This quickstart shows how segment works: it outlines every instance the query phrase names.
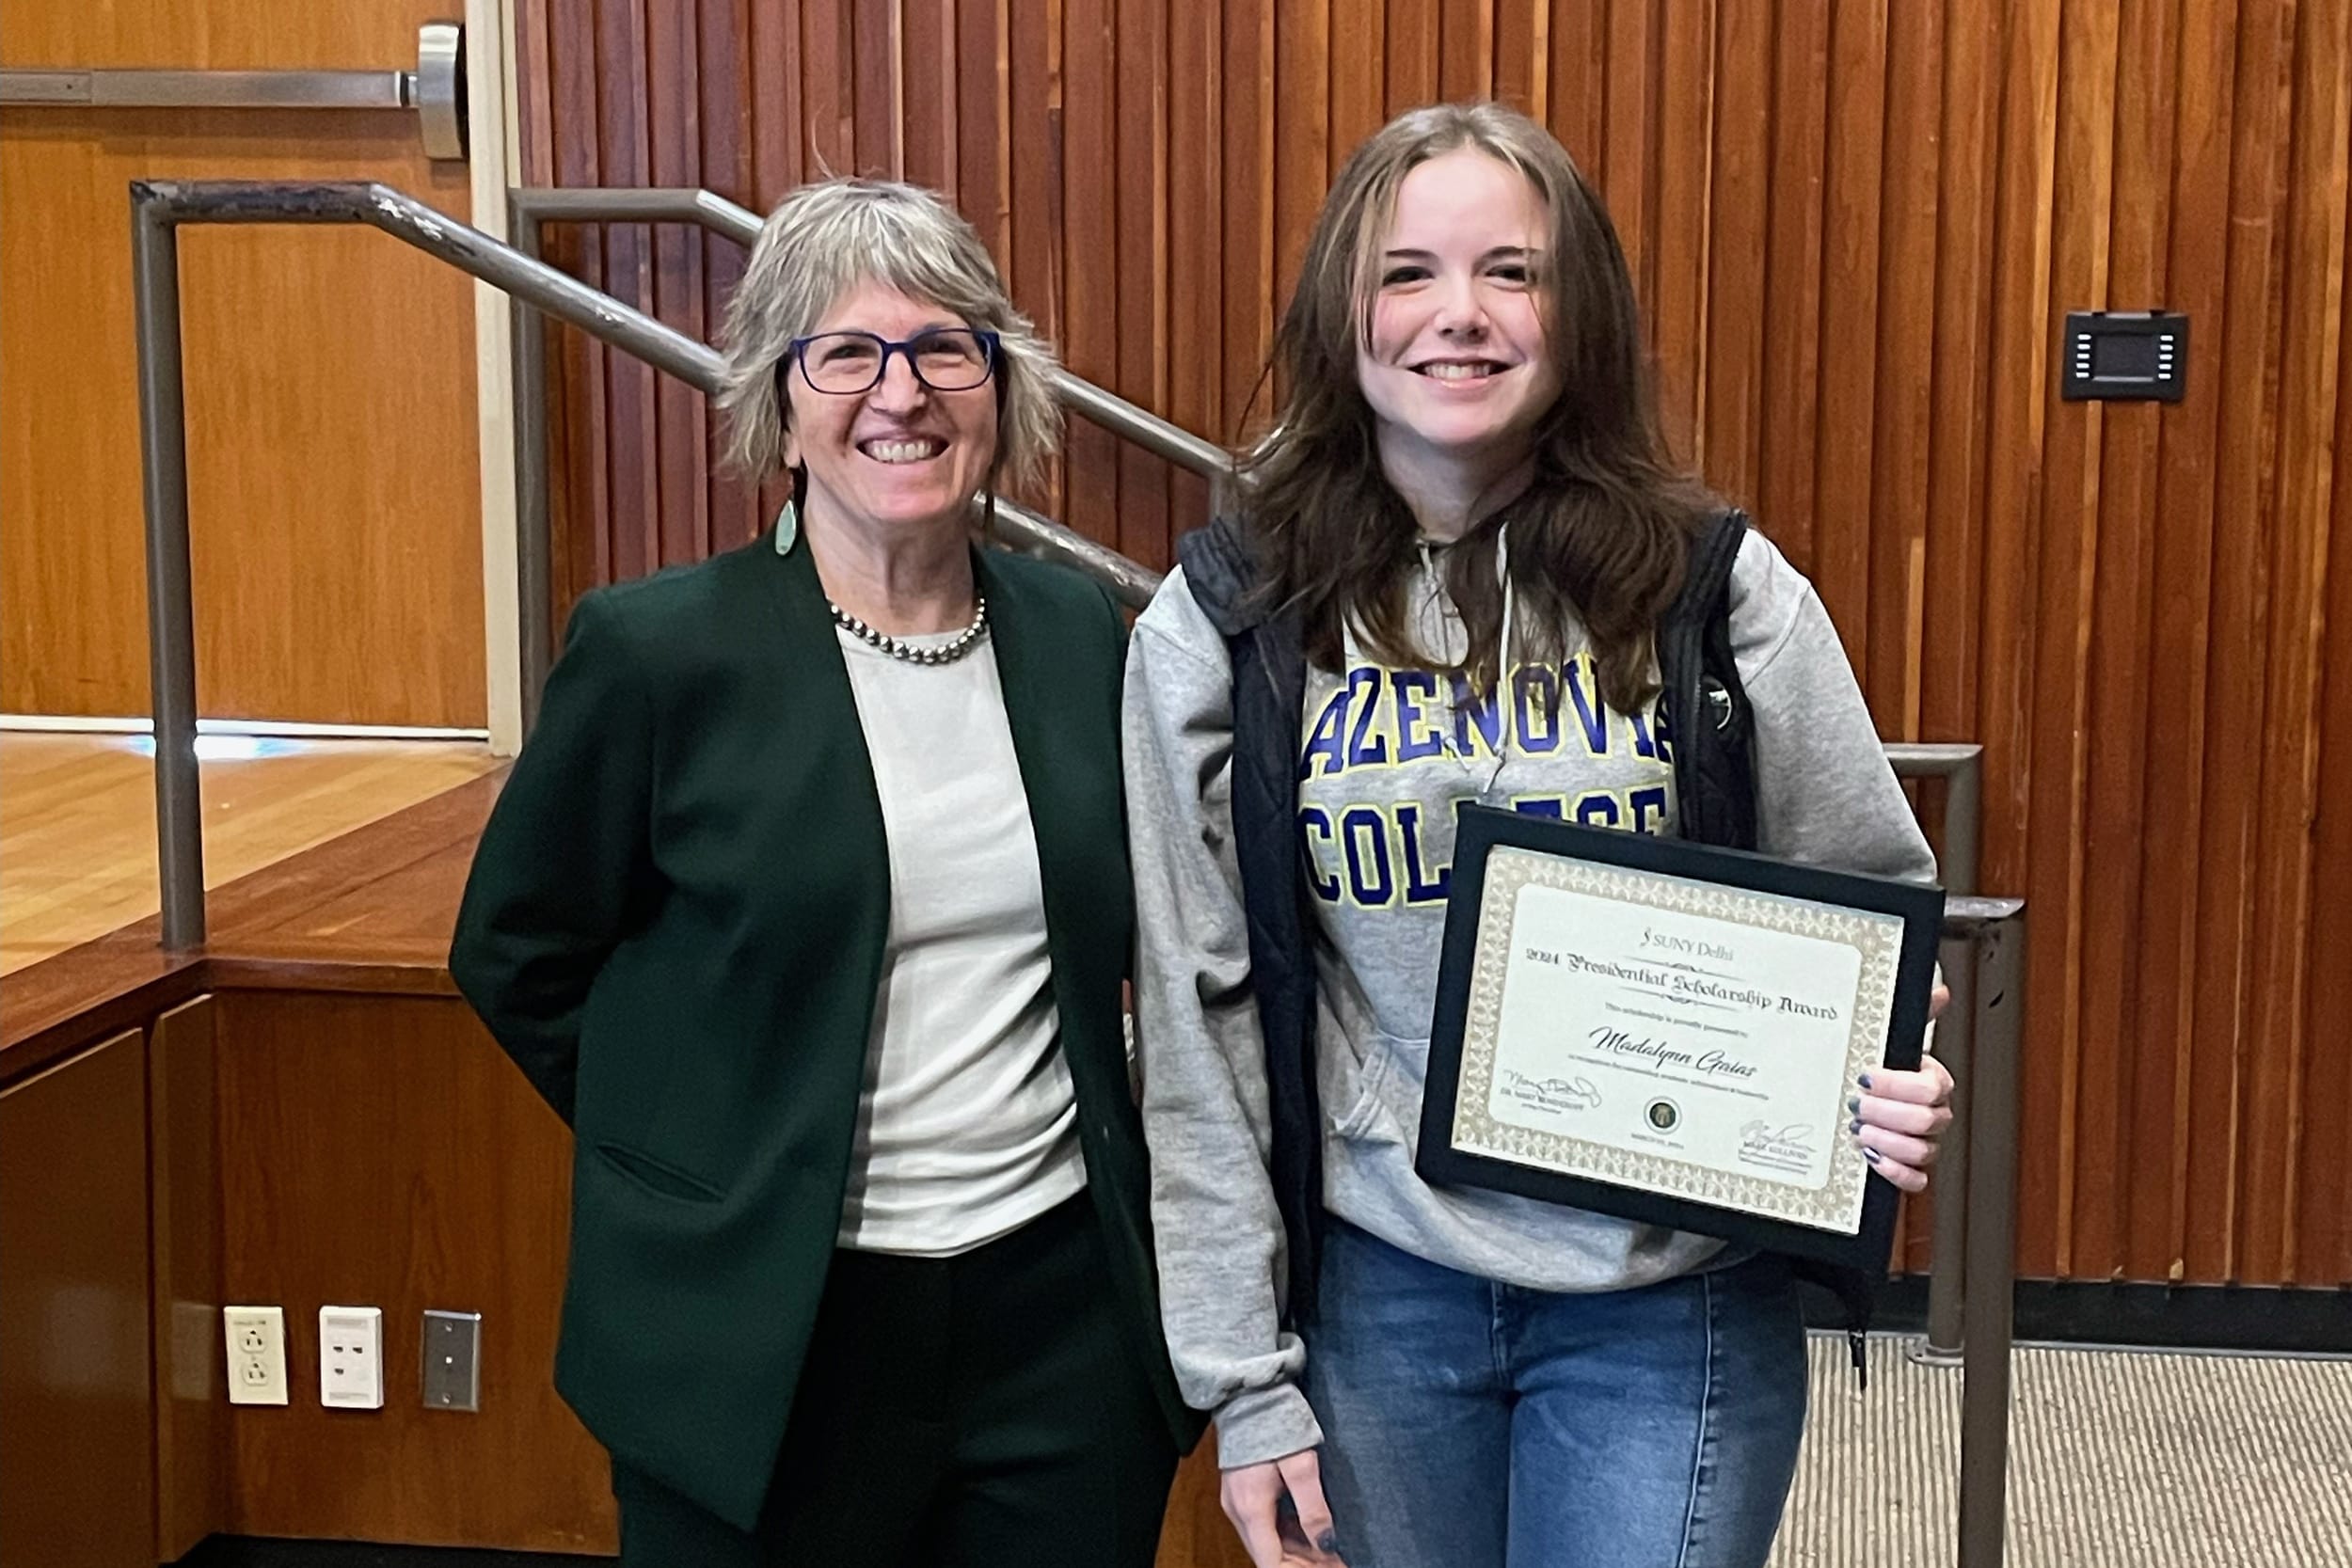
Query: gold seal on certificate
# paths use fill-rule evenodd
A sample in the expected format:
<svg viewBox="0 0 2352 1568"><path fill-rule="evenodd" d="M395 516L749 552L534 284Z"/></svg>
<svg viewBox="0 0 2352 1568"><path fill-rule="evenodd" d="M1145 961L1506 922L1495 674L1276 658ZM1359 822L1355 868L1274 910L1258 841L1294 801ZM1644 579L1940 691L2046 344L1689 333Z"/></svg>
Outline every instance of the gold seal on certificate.
<svg viewBox="0 0 2352 1568"><path fill-rule="evenodd" d="M1417 1166L1428 1179L1495 1187L1640 1220L1869 1267L1883 1265L1895 1202L1847 1133L1856 1078L1878 1066L1916 1066L1943 906L1939 890L1475 807L1462 811Z"/></svg>

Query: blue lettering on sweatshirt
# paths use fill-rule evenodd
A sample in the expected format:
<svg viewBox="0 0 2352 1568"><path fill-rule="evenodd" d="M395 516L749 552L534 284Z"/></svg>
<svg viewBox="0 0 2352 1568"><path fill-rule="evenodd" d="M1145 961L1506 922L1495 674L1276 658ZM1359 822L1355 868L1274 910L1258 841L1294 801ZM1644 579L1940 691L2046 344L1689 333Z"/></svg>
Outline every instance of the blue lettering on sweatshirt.
<svg viewBox="0 0 2352 1568"><path fill-rule="evenodd" d="M1672 768L1672 736L1663 713L1623 715L1603 702L1590 654L1581 652L1563 665L1523 664L1482 692L1460 671L1391 670L1367 662L1352 666L1304 726L1297 777L1315 784L1316 802L1302 802L1297 818L1304 872L1312 896L1327 905L1403 909L1442 904L1450 889L1452 832L1430 798L1462 800L1461 785L1490 770L1505 751L1523 759L1610 759L1641 774ZM1670 785L1664 781L1569 794L1522 794L1510 799L1511 808L1529 815L1644 833L1662 831L1670 805ZM1418 798L1397 799L1400 781L1388 780L1350 800L1353 791L1333 789L1326 781L1402 771L1428 772L1437 786Z"/></svg>

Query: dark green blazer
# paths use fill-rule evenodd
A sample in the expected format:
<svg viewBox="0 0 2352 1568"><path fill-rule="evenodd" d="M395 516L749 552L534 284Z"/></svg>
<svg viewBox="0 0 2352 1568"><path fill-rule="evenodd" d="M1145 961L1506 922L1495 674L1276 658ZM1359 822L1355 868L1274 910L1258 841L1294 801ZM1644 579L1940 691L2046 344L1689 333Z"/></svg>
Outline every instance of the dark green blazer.
<svg viewBox="0 0 2352 1568"><path fill-rule="evenodd" d="M457 922L449 968L490 1031L576 1134L570 1257L556 1387L612 1453L740 1528L753 1528L767 1492L837 1233L888 921L887 839L847 668L806 546L779 558L769 535L738 551L591 594L579 602L539 714L482 839ZM1040 858L1062 1047L1074 1085L1083 1152L1116 1298L1183 1450L1200 1430L1168 1374L1158 1318L1145 1148L1128 1078L1120 1011L1134 925L1118 750L1123 624L1104 593L1069 570L987 549L977 565Z"/></svg>

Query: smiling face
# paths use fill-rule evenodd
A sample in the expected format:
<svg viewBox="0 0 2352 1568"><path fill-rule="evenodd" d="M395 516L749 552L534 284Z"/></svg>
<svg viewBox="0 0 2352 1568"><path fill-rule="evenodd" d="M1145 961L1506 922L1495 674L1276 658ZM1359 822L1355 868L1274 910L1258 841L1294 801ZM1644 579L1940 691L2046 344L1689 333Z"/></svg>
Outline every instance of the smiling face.
<svg viewBox="0 0 2352 1568"><path fill-rule="evenodd" d="M902 354L892 354L881 380L865 393L837 394L816 391L796 362L784 376L789 404L785 456L787 464L807 466L806 515L817 528L844 527L883 536L928 526L967 526L966 507L984 483L995 457L997 439L996 388L993 380L967 390L939 392L923 386ZM968 325L943 309L869 280L838 298L807 335L860 330L891 341L904 341L928 329Z"/></svg>
<svg viewBox="0 0 2352 1568"><path fill-rule="evenodd" d="M1449 489L1508 470L1531 451L1533 431L1561 393L1561 378L1549 352L1534 276L1549 227L1536 188L1520 173L1484 151L1462 148L1418 164L1399 184L1391 229L1374 261L1368 341L1358 344L1357 366L1360 388L1375 418L1383 468L1407 492Z"/></svg>

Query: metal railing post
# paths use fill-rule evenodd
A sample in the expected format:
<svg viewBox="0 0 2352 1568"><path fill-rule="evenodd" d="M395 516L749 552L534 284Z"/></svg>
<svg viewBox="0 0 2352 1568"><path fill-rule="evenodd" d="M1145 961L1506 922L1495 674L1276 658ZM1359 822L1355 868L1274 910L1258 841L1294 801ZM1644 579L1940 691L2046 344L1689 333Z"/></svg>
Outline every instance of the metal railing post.
<svg viewBox="0 0 2352 1568"><path fill-rule="evenodd" d="M1939 859L1938 873L1948 895L1963 896L1975 895L1978 879L1982 746L1973 743L1929 743L1893 742L1883 746L1889 762L1899 778L1909 780L1942 779L1947 783L1943 852Z"/></svg>
<svg viewBox="0 0 2352 1568"><path fill-rule="evenodd" d="M176 233L182 223L366 223L567 320L707 392L716 383L719 356L673 329L421 203L381 185L311 182L140 181L130 186L148 582L150 655L154 732L162 946L169 950L198 949L206 940L200 781L196 759L197 712L184 405Z"/></svg>
<svg viewBox="0 0 2352 1568"><path fill-rule="evenodd" d="M206 936L199 776L198 770L192 582L177 244L173 219L133 185L133 254L144 507L162 938L166 950L201 947Z"/></svg>
<svg viewBox="0 0 2352 1568"><path fill-rule="evenodd" d="M543 313L510 294L511 358L516 394L514 440L516 484L517 575L517 633L520 642L520 733L526 738L535 727L541 698L553 657L548 417L546 360L546 319ZM518 191L510 191L509 243L529 259L542 261L541 235Z"/></svg>
<svg viewBox="0 0 2352 1568"><path fill-rule="evenodd" d="M527 737L535 724L544 686L555 654L552 571L549 388L545 315L519 296L513 299L512 362L516 391L516 436L518 631L521 641L521 732ZM756 238L762 223L755 214L708 191L692 188L633 189L514 187L509 190L510 243L532 261L544 261L542 226L548 222L677 222L692 224L747 245Z"/></svg>
<svg viewBox="0 0 2352 1568"><path fill-rule="evenodd" d="M1943 1142L1935 1180L1926 1338L1912 1353L1913 1359L1926 1365L1957 1366L1962 1354L1966 1291L1967 1173L1971 1138L1970 1085L1978 1015L1973 1002L1972 965L1962 941L1947 931L1938 949L1951 1000L1936 1026L1936 1055L1954 1078L1953 1118ZM1899 778L1943 778L1947 786L1939 873L1948 895L1965 897L1977 892L1981 800L1981 747L1976 744L1893 744L1885 749Z"/></svg>
<svg viewBox="0 0 2352 1568"><path fill-rule="evenodd" d="M1971 976L1979 1027L1971 1074L1972 1126L1966 1246L1969 1304L1965 1323L1957 1549L1959 1568L1999 1568L2004 1557L2013 1309L2019 1069L2024 1006L2025 906L2017 900L1959 900L1986 913L1971 935Z"/></svg>
<svg viewBox="0 0 2352 1568"><path fill-rule="evenodd" d="M1977 1012L1974 948L1969 939L1947 930L1939 943L1939 959L1951 999L1936 1025L1935 1054L1953 1076L1952 1120L1943 1140L1931 1184L1936 1201L1931 1235L1926 1336L1910 1353L1914 1361L1930 1366L1955 1366L1960 1363L1966 1298L1966 1234Z"/></svg>

